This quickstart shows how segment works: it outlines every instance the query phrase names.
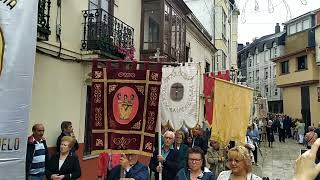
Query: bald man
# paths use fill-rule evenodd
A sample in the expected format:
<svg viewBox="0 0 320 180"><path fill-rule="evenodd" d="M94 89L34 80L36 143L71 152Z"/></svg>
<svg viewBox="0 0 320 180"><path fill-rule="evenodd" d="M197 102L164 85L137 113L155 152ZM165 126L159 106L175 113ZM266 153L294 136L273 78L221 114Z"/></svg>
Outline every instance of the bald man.
<svg viewBox="0 0 320 180"><path fill-rule="evenodd" d="M48 163L49 158L47 145L45 140L43 136L44 134L44 126L41 124L35 124L32 128L33 135L32 133L32 135L28 137L27 145L26 164L26 179L29 180L44 180L45 170L46 167Z"/></svg>

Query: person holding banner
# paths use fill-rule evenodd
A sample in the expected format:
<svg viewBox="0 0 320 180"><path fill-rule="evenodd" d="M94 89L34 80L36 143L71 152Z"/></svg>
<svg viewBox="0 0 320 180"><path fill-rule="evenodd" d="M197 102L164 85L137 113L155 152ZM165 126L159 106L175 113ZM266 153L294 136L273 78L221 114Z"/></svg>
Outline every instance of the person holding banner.
<svg viewBox="0 0 320 180"><path fill-rule="evenodd" d="M164 144L162 147L161 151L161 155L158 154L158 149L155 150L151 159L150 158L150 162L149 166L152 171L155 172L155 179L158 180L159 178L159 172L161 172L162 178L162 180L173 180L175 177L178 170L179 164L179 152L174 149L173 145L175 137L175 136L174 132L170 131L166 131L164 134ZM161 165L158 165L160 161Z"/></svg>
<svg viewBox="0 0 320 180"><path fill-rule="evenodd" d="M108 176L108 180L119 180L122 178L131 178L135 180L148 180L149 178L149 176L148 167L138 161L138 155L134 154L126 154L128 155L122 154L120 160L120 165L117 166L113 168Z"/></svg>
<svg viewBox="0 0 320 180"><path fill-rule="evenodd" d="M26 160L26 179L29 180L44 180L45 170L46 170L49 159L48 150L45 138L43 137L44 133L44 126L41 124L35 124L32 128L33 135L32 133L32 135L28 137L27 147Z"/></svg>

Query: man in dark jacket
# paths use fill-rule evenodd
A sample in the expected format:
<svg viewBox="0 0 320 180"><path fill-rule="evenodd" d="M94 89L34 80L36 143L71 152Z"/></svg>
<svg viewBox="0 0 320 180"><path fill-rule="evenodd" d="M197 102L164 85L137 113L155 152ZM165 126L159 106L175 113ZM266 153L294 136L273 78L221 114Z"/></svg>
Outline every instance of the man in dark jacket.
<svg viewBox="0 0 320 180"><path fill-rule="evenodd" d="M56 151L59 152L60 152L60 148L61 140L64 136L71 136L75 138L73 139L76 139L74 135L72 124L70 121L63 121L61 124L61 131L62 131L60 135L57 139L56 146ZM72 148L71 152L76 152L74 151L78 150L79 146L77 141L76 141L73 148Z"/></svg>
<svg viewBox="0 0 320 180"><path fill-rule="evenodd" d="M44 126L41 124L35 124L32 128L33 135L32 133L32 135L28 137L27 145L26 162L26 179L29 180L44 180L45 170L47 167L49 159L48 150L47 146L46 141L43 136L44 132Z"/></svg>
<svg viewBox="0 0 320 180"><path fill-rule="evenodd" d="M120 159L120 165L117 166L113 168L108 176L108 180L120 180L120 178L132 178L136 180L147 180L149 179L149 175L148 168L147 166L143 164L138 161L138 155L132 154L125 155L123 154Z"/></svg>
<svg viewBox="0 0 320 180"><path fill-rule="evenodd" d="M173 145L175 137L175 136L174 132L170 131L166 131L164 134L164 144L162 147L161 151L161 155L158 154L158 150L156 149L153 154L153 157L151 158L149 166L152 171L155 172L155 179L158 180L160 171L162 174L162 180L173 180L175 177L179 167L179 155L178 151L174 149ZM161 162L161 165L159 165L159 162Z"/></svg>
<svg viewBox="0 0 320 180"><path fill-rule="evenodd" d="M207 154L208 146L208 140L206 136L205 137L204 132L198 124L193 130L193 136L192 147L196 147L195 146L199 147L203 150L204 154Z"/></svg>

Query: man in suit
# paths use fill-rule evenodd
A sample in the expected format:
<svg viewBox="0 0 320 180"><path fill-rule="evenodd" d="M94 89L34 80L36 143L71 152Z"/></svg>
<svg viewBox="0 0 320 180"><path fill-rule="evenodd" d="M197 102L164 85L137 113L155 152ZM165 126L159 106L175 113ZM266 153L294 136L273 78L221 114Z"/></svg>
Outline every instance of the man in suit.
<svg viewBox="0 0 320 180"><path fill-rule="evenodd" d="M138 161L138 155L134 154L128 154L126 155L122 154L120 160L120 165L117 166L113 168L108 176L108 180L118 180L121 178L131 178L137 180L147 180L149 179L149 175L148 168L147 166L143 164Z"/></svg>
<svg viewBox="0 0 320 180"><path fill-rule="evenodd" d="M161 155L158 154L158 150L156 149L153 154L153 157L151 158L149 166L152 171L155 172L155 179L158 180L160 171L162 174L162 179L165 180L173 180L175 177L179 167L179 155L178 151L174 149L173 145L175 137L175 136L174 132L170 131L166 131L164 134L164 144L161 149ZM158 165L160 161L161 165Z"/></svg>

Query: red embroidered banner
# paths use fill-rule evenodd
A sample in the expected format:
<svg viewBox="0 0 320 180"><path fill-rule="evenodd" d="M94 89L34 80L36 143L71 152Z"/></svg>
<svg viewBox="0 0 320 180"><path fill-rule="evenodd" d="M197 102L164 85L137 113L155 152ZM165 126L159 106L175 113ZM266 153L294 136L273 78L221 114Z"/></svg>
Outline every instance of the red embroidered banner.
<svg viewBox="0 0 320 180"><path fill-rule="evenodd" d="M154 144L155 131L158 112L158 105L161 80L161 72L146 70L126 70L106 68L97 68L93 65L92 76L92 146L93 154L112 150L113 153L131 153L151 156Z"/></svg>
<svg viewBox="0 0 320 180"><path fill-rule="evenodd" d="M219 71L217 75L216 75L213 73L208 74L204 74L204 87L205 105L205 118L209 124L209 126L211 126L213 121L213 116L214 108L213 104L214 92L215 78L224 79L222 80L230 81L230 74L228 70L224 72Z"/></svg>

